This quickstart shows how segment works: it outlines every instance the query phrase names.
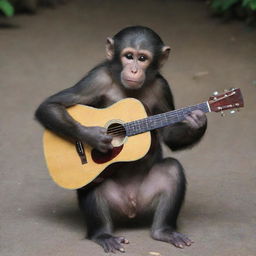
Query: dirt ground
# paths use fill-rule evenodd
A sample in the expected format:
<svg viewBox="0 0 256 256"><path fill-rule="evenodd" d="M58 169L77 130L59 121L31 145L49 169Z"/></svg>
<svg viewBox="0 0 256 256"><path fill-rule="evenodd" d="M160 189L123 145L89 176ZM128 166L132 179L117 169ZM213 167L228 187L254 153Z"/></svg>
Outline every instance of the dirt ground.
<svg viewBox="0 0 256 256"><path fill-rule="evenodd" d="M188 189L186 200L179 220L180 231L189 235L195 242L190 248L178 249L168 244L154 241L149 236L149 228L117 230L117 234L126 236L131 242L126 247L126 255L146 256L155 251L162 256L172 255L205 256L256 256L255 234L256 230L256 161L255 118L256 82L256 31L248 28L242 23L236 22L221 24L220 20L211 18L203 2L197 1L138 0L84 1L71 1L54 10L42 8L36 16L15 16L11 22L17 26L12 29L0 30L0 93L1 97L0 156L1 165L0 178L0 255L5 256L39 256L52 255L56 256L105 255L99 246L85 239L84 224L77 206L75 192L62 189L53 183L48 174L42 152L41 138L43 130L33 118L33 113L40 102L46 97L77 82L85 73L104 57L105 38L114 34L125 26L139 24L149 26L159 33L163 39L172 49L170 59L163 70L163 74L172 85L177 107L181 107L202 102L207 99L213 92L232 87L241 87L244 96L245 106L238 114L222 117L215 113L208 113L209 124L207 133L202 142L192 149L177 153L167 152L181 161L187 171Z"/></svg>

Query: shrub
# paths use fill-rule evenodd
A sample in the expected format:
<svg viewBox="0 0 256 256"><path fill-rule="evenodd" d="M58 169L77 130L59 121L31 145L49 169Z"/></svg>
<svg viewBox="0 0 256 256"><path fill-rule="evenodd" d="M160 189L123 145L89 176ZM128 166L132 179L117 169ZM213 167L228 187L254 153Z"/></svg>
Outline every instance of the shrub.
<svg viewBox="0 0 256 256"><path fill-rule="evenodd" d="M7 1L9 0L0 0L0 10L4 15L10 17L11 15L12 17L14 13L14 9L12 5Z"/></svg>
<svg viewBox="0 0 256 256"><path fill-rule="evenodd" d="M256 0L211 0L210 2L210 6L213 11L214 14L223 16L227 19L229 19L235 17L246 20L248 22L247 23L251 24L255 23L256 19Z"/></svg>

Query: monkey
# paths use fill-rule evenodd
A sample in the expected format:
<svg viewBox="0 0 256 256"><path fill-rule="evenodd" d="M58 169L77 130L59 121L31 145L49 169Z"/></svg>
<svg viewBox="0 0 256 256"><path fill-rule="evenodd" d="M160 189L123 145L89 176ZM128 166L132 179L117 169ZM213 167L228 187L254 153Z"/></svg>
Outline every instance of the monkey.
<svg viewBox="0 0 256 256"><path fill-rule="evenodd" d="M186 116L185 120L170 126L151 132L152 140L151 146L147 154L141 159L131 162L116 163L108 166L106 172L110 174L77 190L78 203L85 219L87 232L87 237L102 246L105 252L125 252L124 244L130 242L123 237L114 236L114 231L119 223L129 221L137 223L147 220L151 227L150 235L153 239L169 243L179 248L183 248L190 245L194 242L184 234L177 232L177 219L185 197L186 187L186 179L183 167L179 161L171 157L164 158L161 147L162 143L174 151L190 148L200 141L205 133L207 126L207 117L201 110L195 110ZM113 149L111 142L112 138L103 127L92 126L88 127L84 126L72 118L65 109L76 104L82 104L97 108L105 108L124 98L132 97L141 101L149 112L153 115L175 109L173 94L167 81L160 73L161 68L169 57L170 47L165 45L159 35L150 28L142 26L131 26L123 29L112 37L106 39L106 58L85 75L78 83L51 96L41 103L35 113L37 120L46 128L72 141L81 141L103 153L107 152Z"/></svg>

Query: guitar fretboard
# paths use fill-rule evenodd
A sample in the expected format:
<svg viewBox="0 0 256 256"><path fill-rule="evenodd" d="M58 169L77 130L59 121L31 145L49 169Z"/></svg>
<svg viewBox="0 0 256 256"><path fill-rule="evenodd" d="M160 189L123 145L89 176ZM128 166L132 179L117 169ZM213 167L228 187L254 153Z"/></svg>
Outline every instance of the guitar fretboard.
<svg viewBox="0 0 256 256"><path fill-rule="evenodd" d="M130 122L124 124L124 127L126 131L126 135L128 136L132 136L138 134L150 131L167 126L171 125L178 122L185 120L186 116L190 114L192 111L196 110L200 110L206 113L210 112L208 102L204 102L204 103L199 104L172 111L167 112L159 114L142 119Z"/></svg>

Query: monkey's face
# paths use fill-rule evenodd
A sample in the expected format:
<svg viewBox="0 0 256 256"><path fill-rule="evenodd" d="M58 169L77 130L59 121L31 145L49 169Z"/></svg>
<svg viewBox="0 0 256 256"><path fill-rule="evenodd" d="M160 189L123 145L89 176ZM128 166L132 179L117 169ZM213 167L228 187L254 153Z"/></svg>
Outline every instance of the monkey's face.
<svg viewBox="0 0 256 256"><path fill-rule="evenodd" d="M143 85L145 81L146 77L146 71L150 64L151 64L153 57L151 52L147 50L139 50L132 48L129 47L122 50L120 58L121 58L121 62L123 68L120 75L121 82L125 88L130 89L140 89Z"/></svg>
<svg viewBox="0 0 256 256"><path fill-rule="evenodd" d="M149 29L140 27L136 28L131 27L121 31L112 38L107 37L106 50L106 55L108 60L111 65L112 76L114 80L121 84L128 89L140 89L145 84L154 80L159 69L168 57L170 51L170 47L164 45L159 36Z"/></svg>

